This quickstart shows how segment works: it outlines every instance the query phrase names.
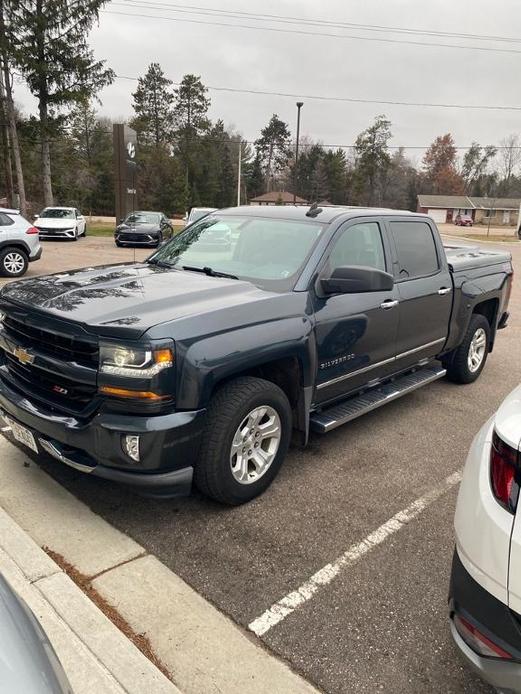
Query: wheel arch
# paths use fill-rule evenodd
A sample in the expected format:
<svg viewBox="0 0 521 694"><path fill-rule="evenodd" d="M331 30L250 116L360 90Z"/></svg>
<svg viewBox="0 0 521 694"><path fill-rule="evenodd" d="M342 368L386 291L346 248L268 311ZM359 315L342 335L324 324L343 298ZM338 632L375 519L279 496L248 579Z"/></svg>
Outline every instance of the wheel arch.
<svg viewBox="0 0 521 694"><path fill-rule="evenodd" d="M7 240L0 242L0 253L7 248L14 248L23 251L28 259L30 255L30 249L27 243L22 240L18 239L14 239L12 240Z"/></svg>

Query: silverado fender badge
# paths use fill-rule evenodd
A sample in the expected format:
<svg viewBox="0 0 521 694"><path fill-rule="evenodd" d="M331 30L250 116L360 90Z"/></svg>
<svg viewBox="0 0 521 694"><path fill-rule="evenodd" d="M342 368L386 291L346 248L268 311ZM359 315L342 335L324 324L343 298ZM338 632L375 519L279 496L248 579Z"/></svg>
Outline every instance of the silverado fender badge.
<svg viewBox="0 0 521 694"><path fill-rule="evenodd" d="M23 364L25 365L34 363L35 357L22 347L15 347L13 351L13 355Z"/></svg>

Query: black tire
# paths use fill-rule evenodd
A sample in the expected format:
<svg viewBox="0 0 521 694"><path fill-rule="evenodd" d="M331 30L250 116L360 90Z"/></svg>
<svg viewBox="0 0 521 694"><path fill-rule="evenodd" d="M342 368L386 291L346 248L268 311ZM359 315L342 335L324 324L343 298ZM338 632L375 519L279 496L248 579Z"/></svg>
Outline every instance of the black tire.
<svg viewBox="0 0 521 694"><path fill-rule="evenodd" d="M87 227L85 224L84 230L82 236L84 239L87 235Z"/></svg>
<svg viewBox="0 0 521 694"><path fill-rule="evenodd" d="M115 245L120 248L124 246L123 245L121 242L117 241L115 241Z"/></svg>
<svg viewBox="0 0 521 694"><path fill-rule="evenodd" d="M453 352L450 360L444 361L444 365L447 370L447 375L449 379L457 383L467 384L476 381L485 365L489 350L491 328L488 321L485 316L478 314L474 314L471 319L465 335L459 347ZM471 370L469 366L469 354L472 342L476 333L482 329L486 336L484 354L478 368Z"/></svg>
<svg viewBox="0 0 521 694"><path fill-rule="evenodd" d="M8 247L2 249L0 252L0 276L7 277L20 277L26 273L28 266L28 258L26 253L21 249L14 247ZM11 269L16 261L19 268L16 272Z"/></svg>
<svg viewBox="0 0 521 694"><path fill-rule="evenodd" d="M73 242L77 242L79 238L78 230L77 226L74 231L74 237L72 239Z"/></svg>
<svg viewBox="0 0 521 694"><path fill-rule="evenodd" d="M158 236L157 244L155 244L155 247L158 248L160 247L163 241L163 236L161 232Z"/></svg>
<svg viewBox="0 0 521 694"><path fill-rule="evenodd" d="M202 493L219 502L230 505L238 505L248 502L262 493L267 489L277 474L285 458L290 442L292 430L292 421L291 408L285 393L276 385L263 379L252 377L240 377L219 389L212 398L209 406L200 450L194 473L195 484ZM257 407L268 406L274 409L279 416L281 434L278 448L271 464L264 473L254 482L243 484L236 480L233 474L230 459L232 441L242 421Z"/></svg>

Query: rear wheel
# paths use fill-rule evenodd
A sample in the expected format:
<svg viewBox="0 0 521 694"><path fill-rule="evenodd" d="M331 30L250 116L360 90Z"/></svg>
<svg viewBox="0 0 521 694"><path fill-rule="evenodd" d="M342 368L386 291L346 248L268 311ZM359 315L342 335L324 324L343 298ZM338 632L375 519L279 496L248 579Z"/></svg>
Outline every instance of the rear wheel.
<svg viewBox="0 0 521 694"><path fill-rule="evenodd" d="M28 259L26 254L18 248L9 247L4 249L0 253L0 275L6 277L17 277L22 276L26 272L28 265Z"/></svg>
<svg viewBox="0 0 521 694"><path fill-rule="evenodd" d="M479 376L485 365L489 350L490 338L490 326L488 320L482 314L474 314L471 319L467 331L461 344L455 351L451 360L446 363L447 375L452 381L460 383L470 383L476 380Z"/></svg>
<svg viewBox="0 0 521 694"><path fill-rule="evenodd" d="M196 486L206 495L222 503L233 505L238 505L251 500L266 490L279 471L288 450L291 434L291 409L287 397L277 385L259 378L242 377L225 385L215 394L208 409L206 425L194 476Z"/></svg>

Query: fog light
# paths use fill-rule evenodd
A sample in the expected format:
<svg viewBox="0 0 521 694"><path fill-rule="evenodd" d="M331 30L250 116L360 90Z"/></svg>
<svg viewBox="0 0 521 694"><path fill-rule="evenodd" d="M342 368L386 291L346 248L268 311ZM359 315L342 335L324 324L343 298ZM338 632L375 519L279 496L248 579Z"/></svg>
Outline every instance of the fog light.
<svg viewBox="0 0 521 694"><path fill-rule="evenodd" d="M129 458L136 462L140 462L140 437L136 435L125 435L123 438L123 450Z"/></svg>

